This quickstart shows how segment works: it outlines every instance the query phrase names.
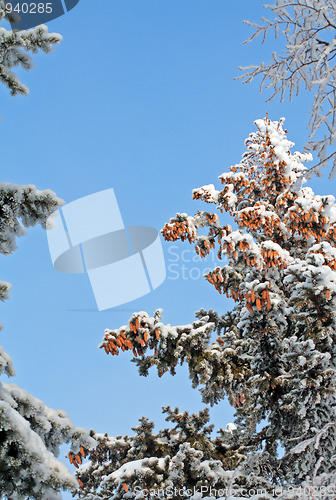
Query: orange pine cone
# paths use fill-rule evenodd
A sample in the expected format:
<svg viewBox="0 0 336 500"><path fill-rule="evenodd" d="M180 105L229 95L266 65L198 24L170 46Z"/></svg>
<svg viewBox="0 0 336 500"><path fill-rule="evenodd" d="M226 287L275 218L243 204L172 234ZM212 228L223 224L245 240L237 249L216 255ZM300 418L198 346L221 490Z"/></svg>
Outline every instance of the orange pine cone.
<svg viewBox="0 0 336 500"><path fill-rule="evenodd" d="M136 329L138 330L140 325L139 318L137 317L135 321Z"/></svg>
<svg viewBox="0 0 336 500"><path fill-rule="evenodd" d="M329 300L330 296L330 290L328 289L327 288L326 295L327 300Z"/></svg>
<svg viewBox="0 0 336 500"><path fill-rule="evenodd" d="M83 485L83 482L79 479L77 477L77 482L78 482L81 489L82 489Z"/></svg>
<svg viewBox="0 0 336 500"><path fill-rule="evenodd" d="M254 303L255 301L255 294L254 290L251 290L251 302Z"/></svg>
<svg viewBox="0 0 336 500"><path fill-rule="evenodd" d="M261 303L259 298L256 299L256 305L259 312L261 309Z"/></svg>
<svg viewBox="0 0 336 500"><path fill-rule="evenodd" d="M80 446L80 452L83 458L84 457L86 456L83 446Z"/></svg>
<svg viewBox="0 0 336 500"><path fill-rule="evenodd" d="M248 304L247 302L246 307L250 313L253 313L253 309L249 303Z"/></svg>
<svg viewBox="0 0 336 500"><path fill-rule="evenodd" d="M159 330L157 329L155 329L155 331L156 339L159 340L160 336Z"/></svg>
<svg viewBox="0 0 336 500"><path fill-rule="evenodd" d="M128 488L126 484L127 483L122 483L123 488L127 494L128 491Z"/></svg>
<svg viewBox="0 0 336 500"><path fill-rule="evenodd" d="M148 340L148 334L146 330L144 333L144 340L147 344Z"/></svg>
<svg viewBox="0 0 336 500"><path fill-rule="evenodd" d="M77 463L82 464L82 459L80 454L76 454L75 457Z"/></svg>
<svg viewBox="0 0 336 500"><path fill-rule="evenodd" d="M133 348L133 354L136 358L137 357L137 353L135 348Z"/></svg>

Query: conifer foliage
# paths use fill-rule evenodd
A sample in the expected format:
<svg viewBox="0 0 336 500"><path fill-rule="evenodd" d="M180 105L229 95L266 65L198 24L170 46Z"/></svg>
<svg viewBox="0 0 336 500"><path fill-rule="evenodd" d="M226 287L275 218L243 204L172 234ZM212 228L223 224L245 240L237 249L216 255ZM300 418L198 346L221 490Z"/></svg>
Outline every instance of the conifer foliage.
<svg viewBox="0 0 336 500"><path fill-rule="evenodd" d="M211 436L213 426L209 424L209 412L207 408L197 414L181 413L176 407L173 411L168 405L162 410L171 426L162 430L157 434L153 433L154 423L143 417L139 420L139 425L133 428L134 435L114 438L92 432L92 437L99 443L97 447L90 455L90 461L78 467L77 477L81 488L79 497L88 500L128 498L144 498L150 494L153 498L184 498L183 493L188 486L193 492L201 488L224 488L231 474L223 469L224 462L233 468L243 457L241 446L234 437L232 432L235 427L232 423L214 439Z"/></svg>
<svg viewBox="0 0 336 500"><path fill-rule="evenodd" d="M51 500L62 499L60 491L64 489L74 491L78 488L78 483L65 465L56 459L60 445L71 442L71 452L77 453L86 448L92 448L96 443L84 429L76 428L64 411L50 409L44 403L15 384L0 382L0 497L4 499L22 500L27 498L32 499ZM27 228L39 224L45 228L48 217L63 203L51 190L39 191L32 185L22 186L6 183L0 183L0 253L7 255L16 249L16 238L22 236ZM12 361L9 355L0 346L0 375L12 376L15 374ZM0 281L0 300L7 300L11 286L8 282Z"/></svg>
<svg viewBox="0 0 336 500"><path fill-rule="evenodd" d="M13 69L19 67L27 71L33 68L33 61L30 53L35 54L41 51L48 53L52 52L54 45L59 44L62 39L61 35L54 33L48 33L48 28L44 24L28 30L12 31L0 26L0 80L10 91L11 95L16 95L20 94L25 95L29 92L28 88L24 85L13 71ZM6 0L0 0L0 25L5 21L10 22L10 15L6 9Z"/></svg>
<svg viewBox="0 0 336 500"><path fill-rule="evenodd" d="M317 152L320 161L310 169L309 176L315 174L320 175L320 168L328 165L328 161L332 160L333 166L331 173L332 178L336 173L336 154L334 146L336 135L335 99L336 95L335 71L336 31L336 0L275 0L274 4L263 6L268 10L267 17L263 17L259 23L247 21L244 22L254 28L254 32L246 43L261 35L263 44L267 36L272 33L283 42L281 52L276 52L272 43L272 57L270 62L240 68L244 73L240 78L244 79L244 83L248 83L260 76L261 80L260 88L272 89L270 100L277 95L284 101L288 90L290 101L304 88L310 92L314 92L310 115L311 140L307 144L308 148Z"/></svg>
<svg viewBox="0 0 336 500"><path fill-rule="evenodd" d="M335 465L336 426L335 422L336 396L336 333L335 316L336 294L336 206L334 197L315 195L310 187L304 187L306 168L302 163L312 159L311 155L291 151L294 144L288 140L281 120L273 122L267 118L255 121L257 130L246 141L246 150L241 161L219 177L223 187L218 190L212 184L193 190L193 198L216 206L219 214L199 210L193 217L180 212L163 227L162 234L167 241L188 240L202 258L215 250L223 263L204 276L216 290L234 301L233 309L223 315L211 311L199 310L192 325L172 326L161 321L161 309L151 317L145 312L134 313L126 326L106 331L100 347L108 354L116 355L121 351L132 350L140 374L146 376L151 367L156 366L159 376L168 371L174 375L177 363L188 365L193 387L199 387L205 404L214 405L227 397L235 410L235 424L229 424L230 432L219 430L219 448L203 428L192 427L193 439L187 439L184 431L177 451L170 448L178 443L169 432L145 448L134 445L135 440L148 441L148 429L141 429L141 436L121 439L101 438L102 458L90 457L89 463L79 468L78 475L83 484L83 492L91 492L91 498L146 498L134 488L141 485L140 478L155 489L169 480L175 486L194 487L193 475L170 474L173 462L181 473L191 464L196 472L198 492L188 498L216 498L200 486L214 485L227 489L234 497L249 498L247 488L262 489L254 498L274 498L274 487L283 487L282 498L299 498L296 488L332 488L336 482ZM231 214L235 226L221 225L220 218L223 211ZM183 498L189 496L180 491L176 496L167 494L163 498ZM335 495L327 489L324 498L331 499ZM122 459L117 458L119 446ZM104 489L107 484L109 489L107 496Z"/></svg>

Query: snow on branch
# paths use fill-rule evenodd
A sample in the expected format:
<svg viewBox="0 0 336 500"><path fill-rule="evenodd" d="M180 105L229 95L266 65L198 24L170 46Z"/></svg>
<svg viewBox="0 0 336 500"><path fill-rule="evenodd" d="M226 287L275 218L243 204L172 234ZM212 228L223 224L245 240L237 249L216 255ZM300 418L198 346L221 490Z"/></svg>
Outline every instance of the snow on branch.
<svg viewBox="0 0 336 500"><path fill-rule="evenodd" d="M18 77L12 70L18 67L28 71L34 66L32 58L29 53L35 54L41 51L47 54L52 52L54 46L58 44L62 41L61 35L54 33L48 33L48 29L46 25L41 25L28 30L14 31L0 27L0 80L10 91L11 95L26 95L29 91L27 87L22 83ZM9 21L9 15L5 9L6 0L0 0L0 25L3 20Z"/></svg>
<svg viewBox="0 0 336 500"><path fill-rule="evenodd" d="M261 76L260 92L263 88L274 90L268 101L278 95L283 102L288 91L290 101L297 95L303 86L308 92L314 92L309 125L311 130L310 140L305 146L310 150L318 152L319 162L305 174L306 178L311 178L312 174L321 175L319 170L332 162L331 178L336 174L336 154L334 145L336 136L336 83L335 79L336 43L336 0L276 0L274 5L265 5L272 15L272 20L262 18L263 23L258 24L247 21L244 22L253 28L255 33L244 43L248 43L261 34L263 44L269 32L273 31L276 37L281 36L286 45L280 54L273 52L271 62L267 64L263 63L239 68L244 72L239 78L248 83ZM311 139L319 132L317 140Z"/></svg>
<svg viewBox="0 0 336 500"><path fill-rule="evenodd" d="M46 190L40 191L33 185L27 185L21 186L4 182L0 183L0 253L5 254L11 254L16 248L16 238L25 234L25 228L31 227L39 224L45 229L48 217L63 204L63 200L59 199L52 190Z"/></svg>

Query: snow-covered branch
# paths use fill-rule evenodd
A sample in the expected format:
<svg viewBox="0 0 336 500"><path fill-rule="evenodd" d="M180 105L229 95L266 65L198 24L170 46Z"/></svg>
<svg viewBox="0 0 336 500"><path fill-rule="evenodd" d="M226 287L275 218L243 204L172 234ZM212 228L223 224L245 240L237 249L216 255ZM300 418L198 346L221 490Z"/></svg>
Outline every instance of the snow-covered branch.
<svg viewBox="0 0 336 500"><path fill-rule="evenodd" d="M48 54L52 51L54 46L60 43L62 39L61 35L54 33L48 33L48 29L44 24L28 30L14 31L0 27L0 80L10 91L11 95L27 94L29 90L20 80L17 75L12 70L18 67L28 71L34 66L32 58L30 54L35 54L41 51ZM0 25L4 20L9 21L9 15L5 8L6 0L0 0Z"/></svg>
<svg viewBox="0 0 336 500"><path fill-rule="evenodd" d="M270 31L274 32L276 37L281 36L285 43L283 51L279 54L273 51L271 63L262 64L239 68L244 72L239 78L243 79L244 83L248 83L261 76L261 88L274 89L268 101L278 95L284 100L288 91L290 100L299 94L301 87L314 94L309 125L311 132L310 136L311 140L307 142L307 148L318 152L319 162L304 175L309 179L313 174L320 175L320 169L333 162L333 167L331 173L332 178L336 173L336 154L334 145L336 136L336 89L335 72L336 50L336 0L276 0L274 5L265 5L272 15L272 20L263 18L261 24L244 21L253 28L254 32L246 44L261 34L263 43ZM315 141L311 138L318 132L318 137Z"/></svg>

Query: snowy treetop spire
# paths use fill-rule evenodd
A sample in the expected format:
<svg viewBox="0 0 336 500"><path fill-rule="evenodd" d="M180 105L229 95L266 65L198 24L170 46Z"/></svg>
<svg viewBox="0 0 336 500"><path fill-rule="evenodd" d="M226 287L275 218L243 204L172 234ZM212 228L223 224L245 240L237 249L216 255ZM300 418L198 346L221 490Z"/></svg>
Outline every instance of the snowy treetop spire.
<svg viewBox="0 0 336 500"><path fill-rule="evenodd" d="M163 227L162 234L167 241L188 241L202 258L217 249L218 259L226 258L226 264L218 266L204 276L216 290L234 301L234 309L222 315L201 309L192 324L173 326L161 322L161 310L152 317L145 312L134 313L127 324L117 329L107 329L100 345L107 354L116 355L121 351L132 349L140 374L146 376L152 366L156 366L159 377L168 371L175 375L177 363L188 365L193 387L199 386L204 403L214 405L226 398L235 409L235 429L232 433L232 442L222 453L216 479L229 472L241 484L265 487L271 496L272 484L335 484L336 474L332 459L336 443L334 420L336 401L336 211L335 197L315 195L311 187L302 187L306 171L304 161L312 160L310 155L290 151L294 144L288 140L283 125L284 120L272 121L267 117L254 123L258 130L249 135L241 161L219 177L223 185L221 190L210 184L194 190L193 198L215 206L219 214L199 210L193 217L180 212ZM233 217L236 227L221 223L221 215L224 211ZM232 452L240 465L235 471L227 459ZM131 473L126 485L129 490L135 478ZM187 462L189 456L183 448L183 464ZM278 445L284 449L283 457L278 456Z"/></svg>

